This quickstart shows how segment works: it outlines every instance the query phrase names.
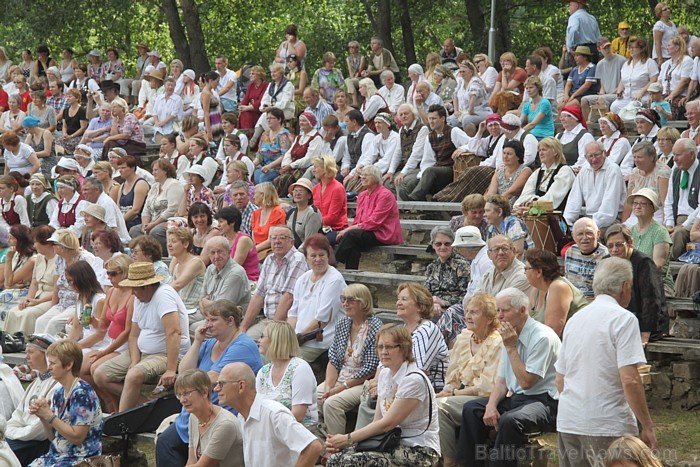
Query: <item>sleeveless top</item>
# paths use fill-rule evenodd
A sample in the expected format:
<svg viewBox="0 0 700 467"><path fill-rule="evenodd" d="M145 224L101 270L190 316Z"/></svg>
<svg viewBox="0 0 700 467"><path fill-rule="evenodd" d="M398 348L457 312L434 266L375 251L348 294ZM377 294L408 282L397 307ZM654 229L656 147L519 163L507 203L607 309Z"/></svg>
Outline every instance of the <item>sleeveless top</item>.
<svg viewBox="0 0 700 467"><path fill-rule="evenodd" d="M536 187L535 193L538 198L544 196L551 187L555 180L555 178L559 171L564 165L560 163L551 173L550 178L546 182L546 190L541 190L541 185L546 171L544 166L541 166L537 176ZM558 206L554 207L554 210L563 211L566 205L568 197L568 192L562 201Z"/></svg>
<svg viewBox="0 0 700 467"><path fill-rule="evenodd" d="M355 167L362 153L362 143L365 137L370 131L367 126L363 126L356 136L352 134L348 135L347 140L348 151L350 155L351 162L350 163L351 168Z"/></svg>
<svg viewBox="0 0 700 467"><path fill-rule="evenodd" d="M451 138L452 126L447 126L443 134L439 136L435 131L430 131L428 138L431 146L435 154L436 166L441 167L449 167L453 166L454 162L452 155L456 149Z"/></svg>
<svg viewBox="0 0 700 467"><path fill-rule="evenodd" d="M589 134L589 131L585 130L581 130L576 136L573 140L563 145L563 153L568 165L573 166L577 161L579 157L578 144L579 140L586 134ZM563 133L556 134L556 139L561 140Z"/></svg>
<svg viewBox="0 0 700 467"><path fill-rule="evenodd" d="M251 248L243 264L241 265L244 269L250 281L257 281L259 277L260 273L259 268L259 260L256 248ZM242 236L246 236L246 234L242 232L238 232L237 236L233 241L231 246L230 255L232 259L234 258L237 245L238 241Z"/></svg>
<svg viewBox="0 0 700 467"><path fill-rule="evenodd" d="M580 290L572 284L569 280L564 277L560 277L554 280L559 280L563 281L571 288L573 296L567 315L567 321L572 317L575 312L588 305L588 301ZM544 324L545 320L545 312L547 295L545 295L545 300L543 304L540 308L536 308L536 305L539 299L539 289L534 288L534 301L535 305L531 308L531 317Z"/></svg>
<svg viewBox="0 0 700 467"><path fill-rule="evenodd" d="M135 188L140 181L143 181L147 183L143 178L139 177L135 182L131 189L128 193L124 193L123 190L124 185L120 185L120 190L119 205L122 215L126 214L133 206L134 200L134 192ZM134 226L142 224L141 217L141 212L139 212L138 215L127 221L126 222L127 230ZM142 208L143 211L143 205Z"/></svg>
<svg viewBox="0 0 700 467"><path fill-rule="evenodd" d="M505 171L504 167L497 169L497 177L498 193L501 194L505 193L513 184L527 166L522 163L509 179L506 178ZM518 197L518 195L508 198L512 209L514 204Z"/></svg>
<svg viewBox="0 0 700 467"><path fill-rule="evenodd" d="M62 212L62 207L64 203L64 199L61 199L58 204L58 220L59 224L62 228L66 228L71 226L75 223L76 219L76 210L79 203L84 199L80 195L76 201L68 212Z"/></svg>
<svg viewBox="0 0 700 467"><path fill-rule="evenodd" d="M186 285L178 291L178 294L182 300L187 310L198 308L199 300L202 295L202 288L204 281L204 274L202 274L194 278ZM176 280L181 264L178 263L173 270L173 280ZM190 261L194 260L193 257Z"/></svg>
<svg viewBox="0 0 700 467"><path fill-rule="evenodd" d="M28 216L32 229L44 225L48 225L50 221L48 213L46 209L49 201L57 199L52 194L48 194L42 198L38 203L34 203L30 194L26 196Z"/></svg>
<svg viewBox="0 0 700 467"><path fill-rule="evenodd" d="M68 67L67 65L64 69L63 64L63 60L61 60L58 66L59 70L59 73L61 77L61 81L64 83L67 83L69 78L74 75L73 71L73 67L72 60L68 62Z"/></svg>
<svg viewBox="0 0 700 467"><path fill-rule="evenodd" d="M107 335L112 339L116 339L125 329L127 310L127 305L125 305L114 313L113 313L109 304L109 299L112 293L111 290L105 308L105 317L110 322Z"/></svg>
<svg viewBox="0 0 700 467"><path fill-rule="evenodd" d="M12 226L20 224L20 218L19 214L15 210L15 196L10 200L10 206L9 210L5 211L4 208L5 204L4 200L0 199L0 206L3 206L0 209L2 212L2 216L9 226Z"/></svg>

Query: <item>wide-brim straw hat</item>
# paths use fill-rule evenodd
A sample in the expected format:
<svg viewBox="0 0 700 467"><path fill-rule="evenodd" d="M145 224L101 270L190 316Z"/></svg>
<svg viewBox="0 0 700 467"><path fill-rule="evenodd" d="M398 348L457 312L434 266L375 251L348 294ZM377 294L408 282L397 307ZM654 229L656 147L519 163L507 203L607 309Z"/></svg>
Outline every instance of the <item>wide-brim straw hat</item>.
<svg viewBox="0 0 700 467"><path fill-rule="evenodd" d="M90 204L82 211L82 215L84 216L89 214L100 221L106 224L107 223L106 218L106 211L104 207L97 204Z"/></svg>
<svg viewBox="0 0 700 467"><path fill-rule="evenodd" d="M162 275L155 273L154 264L150 262L136 262L129 265L128 278L120 282L119 285L123 287L140 287L161 282L166 278Z"/></svg>

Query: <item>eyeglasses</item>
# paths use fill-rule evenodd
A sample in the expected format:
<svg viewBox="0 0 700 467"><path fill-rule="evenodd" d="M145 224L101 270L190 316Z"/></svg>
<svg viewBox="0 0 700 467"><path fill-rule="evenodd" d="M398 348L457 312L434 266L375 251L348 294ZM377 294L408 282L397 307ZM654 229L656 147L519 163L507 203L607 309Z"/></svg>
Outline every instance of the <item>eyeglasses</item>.
<svg viewBox="0 0 700 467"><path fill-rule="evenodd" d="M270 236L269 238L271 241L280 240L290 239L291 237L287 235L282 235L278 236Z"/></svg>
<svg viewBox="0 0 700 467"><path fill-rule="evenodd" d="M119 275L122 274L121 271L106 271L107 276L110 277L114 277Z"/></svg>
<svg viewBox="0 0 700 467"><path fill-rule="evenodd" d="M500 246L496 247L490 248L489 249L488 251L494 253L504 252L508 252L512 250L513 249L509 246Z"/></svg>
<svg viewBox="0 0 700 467"><path fill-rule="evenodd" d="M671 11L670 8L666 7L661 10L662 12Z"/></svg>
<svg viewBox="0 0 700 467"><path fill-rule="evenodd" d="M435 242L434 241L433 246L439 248L443 246L450 246L453 244L450 242Z"/></svg>
<svg viewBox="0 0 700 467"><path fill-rule="evenodd" d="M524 270L528 271L526 270L531 270L535 269L531 266L525 266L524 269Z"/></svg>
<svg viewBox="0 0 700 467"><path fill-rule="evenodd" d="M377 345L376 347L376 351L379 352L385 351L390 351L396 348L400 347L400 345L396 344L392 345L386 344L388 345Z"/></svg>
<svg viewBox="0 0 700 467"><path fill-rule="evenodd" d="M591 154L586 154L586 159L596 159L605 156L605 153L603 152L599 152Z"/></svg>
<svg viewBox="0 0 700 467"><path fill-rule="evenodd" d="M651 204L648 202L642 202L634 201L632 204L633 207L643 207L648 206Z"/></svg>
<svg viewBox="0 0 700 467"><path fill-rule="evenodd" d="M198 391L195 389L188 391L179 394L175 394L176 399L180 401L181 400L186 397L189 398L192 393Z"/></svg>
<svg viewBox="0 0 700 467"><path fill-rule="evenodd" d="M351 305L357 302L358 299L354 297L349 297L342 295L340 297L340 302L342 303L346 303L346 302L350 305Z"/></svg>
<svg viewBox="0 0 700 467"><path fill-rule="evenodd" d="M479 65L479 64L484 62L484 60L479 60L474 62L475 65Z"/></svg>
<svg viewBox="0 0 700 467"><path fill-rule="evenodd" d="M608 243L607 246L608 250L613 250L620 249L626 246L627 246L627 242L618 242L616 243Z"/></svg>
<svg viewBox="0 0 700 467"><path fill-rule="evenodd" d="M238 379L240 380L233 380L229 381L223 380L219 380L215 382L213 387L215 388L219 387L224 388L222 387L226 384L230 384L237 383L241 381L245 381L242 379Z"/></svg>

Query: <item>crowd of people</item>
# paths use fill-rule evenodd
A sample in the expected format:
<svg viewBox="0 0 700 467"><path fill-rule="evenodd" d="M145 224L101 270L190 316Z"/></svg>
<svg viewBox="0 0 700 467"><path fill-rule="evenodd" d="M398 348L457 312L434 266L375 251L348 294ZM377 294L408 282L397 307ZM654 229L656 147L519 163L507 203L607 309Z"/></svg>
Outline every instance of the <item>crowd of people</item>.
<svg viewBox="0 0 700 467"><path fill-rule="evenodd" d="M487 55L465 53L449 38L421 64L410 64L404 85L395 58L375 37L365 57L353 40L342 71L333 52L323 53L321 67L313 71L296 25L289 25L271 65L230 69L227 56L217 55L213 70L198 76L177 58L167 65L157 51L139 43L135 74L130 77L115 48L90 51L82 64L68 47L56 61L44 45L14 64L0 46L0 130L5 166L0 182L0 243L4 243L0 321L5 332L28 335L27 364L14 369L19 380L32 382L26 390L2 377L8 393L5 436L13 465L71 465L101 452L102 415L126 411L146 401L148 392L173 390L184 408L156 439L156 465L315 465L321 456L328 465L486 465L516 465L528 432L558 430L561 465L595 465L607 450L609 466L624 461L651 466L656 440L637 366L645 362L644 345L668 333L667 297L687 295L695 273L689 270L675 283L668 266L700 240L698 146L700 142L700 101L695 99L700 67L700 40L675 27L667 4L658 3L652 40L630 36L630 24L621 21L614 41L602 36L584 0L570 0L566 44L557 67L551 48L539 47L523 60L508 51L500 56L498 72ZM367 286L346 283L337 262L347 270L361 269L362 253L378 246L403 244L398 201L460 201L462 214L431 230L429 246L436 258L426 269L424 285L403 282L396 291L396 324L382 324ZM365 444L400 427L399 441L381 452ZM145 170L148 146L159 145L159 157ZM636 141L626 136L626 123L635 122ZM602 137L594 138L588 122L597 123ZM498 435L488 448L488 432L494 427ZM690 127L681 133L675 128L683 118ZM348 216L348 202L357 200L355 213Z"/></svg>

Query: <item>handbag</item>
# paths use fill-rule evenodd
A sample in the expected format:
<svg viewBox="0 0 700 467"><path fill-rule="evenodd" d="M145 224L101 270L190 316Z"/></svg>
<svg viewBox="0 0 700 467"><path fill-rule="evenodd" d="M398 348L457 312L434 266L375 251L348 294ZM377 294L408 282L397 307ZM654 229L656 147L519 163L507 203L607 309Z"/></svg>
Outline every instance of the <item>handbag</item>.
<svg viewBox="0 0 700 467"><path fill-rule="evenodd" d="M87 458L80 462L75 464L75 467L120 467L120 456L106 455L98 455Z"/></svg>
<svg viewBox="0 0 700 467"><path fill-rule="evenodd" d="M618 116L624 121L634 121L635 118L638 111L642 109L642 103L639 101L633 100L630 102L618 112Z"/></svg>
<svg viewBox="0 0 700 467"><path fill-rule="evenodd" d="M323 341L323 328L319 328L305 333L300 333L296 335L298 342L300 346L307 342L314 340L321 342Z"/></svg>
<svg viewBox="0 0 700 467"><path fill-rule="evenodd" d="M412 372L405 375L416 374L421 376L426 386L427 393L429 404L429 418L427 426L420 434L406 437L401 437L401 428L397 426L391 430L385 433L373 436L358 443L355 447L355 452L391 452L400 445L400 440L419 436L425 433L432 423L432 397L430 397L430 389L427 381L427 377L421 372Z"/></svg>
<svg viewBox="0 0 700 467"><path fill-rule="evenodd" d="M12 334L2 331L0 334L0 346L3 353L15 353L24 352L26 348L24 333L18 332Z"/></svg>

